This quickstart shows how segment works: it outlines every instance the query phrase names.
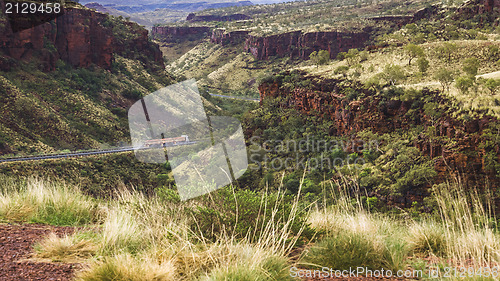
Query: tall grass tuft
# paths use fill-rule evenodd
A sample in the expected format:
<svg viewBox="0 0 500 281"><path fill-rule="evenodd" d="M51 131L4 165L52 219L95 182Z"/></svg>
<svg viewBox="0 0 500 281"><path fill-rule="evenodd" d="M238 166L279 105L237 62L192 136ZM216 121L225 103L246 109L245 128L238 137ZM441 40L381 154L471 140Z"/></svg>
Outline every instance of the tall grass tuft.
<svg viewBox="0 0 500 281"><path fill-rule="evenodd" d="M486 190L482 195L475 189L471 190L467 190L458 179L451 183L447 183L439 185L434 188L435 197L438 204L445 235L447 241L446 250L446 256L458 265L479 267L486 266L498 266L500 261L500 240L496 234L494 228L489 224L493 221L496 221L493 214L492 202L490 193Z"/></svg>
<svg viewBox="0 0 500 281"><path fill-rule="evenodd" d="M96 200L82 194L78 188L69 186L63 183L57 182L52 183L36 178L32 178L22 182L8 181L3 183L0 192L0 218L9 221L42 223L54 225L63 225L72 226L88 224L97 222L102 219L103 215Z"/></svg>
<svg viewBox="0 0 500 281"><path fill-rule="evenodd" d="M140 281L171 281L178 280L175 276L175 266L169 261L163 261L159 262L146 257L134 257L129 254L121 254L104 258L103 261L98 261L91 265L87 270L77 273L76 280L81 281L113 281L117 280Z"/></svg>
<svg viewBox="0 0 500 281"><path fill-rule="evenodd" d="M40 241L35 247L35 258L40 259L48 259L53 262L71 262L69 263L81 262L93 256L97 250L97 245L92 240L76 235L67 235L63 237L59 237L52 232L49 236Z"/></svg>

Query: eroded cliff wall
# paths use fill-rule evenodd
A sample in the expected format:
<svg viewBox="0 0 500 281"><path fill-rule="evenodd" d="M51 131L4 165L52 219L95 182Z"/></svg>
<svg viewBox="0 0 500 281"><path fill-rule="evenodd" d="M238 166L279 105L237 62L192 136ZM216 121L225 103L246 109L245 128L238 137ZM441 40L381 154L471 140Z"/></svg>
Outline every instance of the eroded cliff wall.
<svg viewBox="0 0 500 281"><path fill-rule="evenodd" d="M58 17L52 21L17 32L12 31L9 21L4 17L0 19L0 55L17 60L28 61L37 57L45 71L54 71L57 60L61 59L75 67L87 67L93 64L106 69L111 69L115 54L132 58L138 58L144 62L163 68L164 66L161 52L158 46L148 40L148 31L134 23L116 20L111 20L109 16L86 9L74 8L67 8L62 16ZM8 58L0 60L0 68L5 69L9 68Z"/></svg>
<svg viewBox="0 0 500 281"><path fill-rule="evenodd" d="M304 33L300 31L291 32L263 37L255 36L248 36L245 43L245 50L252 53L255 58L267 60L271 57L297 57L303 59L308 59L310 54L314 51L325 50L329 51L331 58L335 58L339 52L346 52L350 49L355 48L364 48L366 43L370 38L370 30L358 32L340 32L336 31L320 32L312 32Z"/></svg>

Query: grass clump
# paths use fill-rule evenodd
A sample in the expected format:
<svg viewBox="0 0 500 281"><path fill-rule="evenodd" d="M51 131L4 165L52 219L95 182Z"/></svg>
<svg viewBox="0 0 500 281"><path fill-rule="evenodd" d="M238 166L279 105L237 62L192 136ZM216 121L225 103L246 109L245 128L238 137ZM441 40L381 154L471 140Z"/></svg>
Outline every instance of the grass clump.
<svg viewBox="0 0 500 281"><path fill-rule="evenodd" d="M35 246L35 258L44 260L47 259L53 262L80 262L93 256L97 250L97 245L91 239L86 239L80 235L75 235L59 237L54 233L50 234L36 245Z"/></svg>
<svg viewBox="0 0 500 281"><path fill-rule="evenodd" d="M99 221L103 217L96 200L82 194L78 188L69 186L63 183L51 183L32 178L22 183L12 183L2 186L0 192L0 218L7 221L41 223L53 225L68 226L74 226L94 223Z"/></svg>
<svg viewBox="0 0 500 281"><path fill-rule="evenodd" d="M99 249L101 254L108 255L124 251L132 253L136 253L148 245L149 239L148 233L141 229L135 217L123 210L117 209L111 209L109 214L102 227L102 238Z"/></svg>
<svg viewBox="0 0 500 281"><path fill-rule="evenodd" d="M175 278L175 267L171 262L167 261L158 262L149 258L138 258L128 254L122 254L105 258L101 261L95 262L88 270L80 272L76 275L76 280L81 281L110 281L117 280L140 281L164 281L179 280Z"/></svg>
<svg viewBox="0 0 500 281"><path fill-rule="evenodd" d="M421 223L416 223L410 226L409 230L409 234L407 238L408 243L411 251L416 254L429 255L442 256L445 254L447 246L447 241L446 236L444 230L442 226L434 222L430 221L426 221Z"/></svg>
<svg viewBox="0 0 500 281"><path fill-rule="evenodd" d="M308 250L303 260L304 263L314 267L328 267L340 270L353 267L366 267L370 269L378 269L383 266L384 256L384 248L382 244L375 243L366 236L360 233L346 232L339 232L324 238Z"/></svg>
<svg viewBox="0 0 500 281"><path fill-rule="evenodd" d="M199 279L203 281L236 280L240 281L250 280L260 280L264 281L279 280L294 280L290 276L288 271L289 267L288 260L284 256L273 253L264 248L257 246L250 246L243 243L239 243L230 247L235 255L231 258L227 264L221 263L207 274Z"/></svg>

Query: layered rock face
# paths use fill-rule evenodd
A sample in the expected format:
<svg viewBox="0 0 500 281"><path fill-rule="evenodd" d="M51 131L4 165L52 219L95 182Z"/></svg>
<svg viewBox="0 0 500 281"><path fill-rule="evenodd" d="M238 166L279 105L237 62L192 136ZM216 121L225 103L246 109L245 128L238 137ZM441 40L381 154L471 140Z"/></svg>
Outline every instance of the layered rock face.
<svg viewBox="0 0 500 281"><path fill-rule="evenodd" d="M480 119L472 119L468 121L460 121L449 116L444 115L436 119L425 114L422 107L410 115L408 113L412 106L412 101L406 102L395 100L384 100L379 96L374 95L368 90L359 87L359 91L364 93L366 98L349 102L341 92L336 80L324 80L321 84L313 89L296 88L291 91L283 91L279 82L264 83L259 86L261 101L267 98L288 97L288 106L296 108L303 114L318 114L323 118L333 121L334 125L330 127L330 134L337 136L352 136L359 132L369 128L374 132L380 134L393 132L399 129L406 129L420 125L426 128L433 128L435 136L431 139L423 134L416 139L414 145L425 155L435 159L435 169L438 173L436 182L446 181L449 177L450 173L454 174L459 173L466 184L483 186L486 181L492 186L500 186L500 178L496 176L494 171L489 169L485 160L488 153L500 161L500 147L496 147L493 151L488 151L479 144L487 142L482 135L490 128L490 125L500 122L492 117L484 117ZM449 103L437 92L429 92L424 94L434 96L436 102L445 105Z"/></svg>
<svg viewBox="0 0 500 281"><path fill-rule="evenodd" d="M235 31L227 32L223 29L216 29L212 31L211 40L212 43L219 44L223 46L230 44L238 44L244 42L247 37L249 33L249 31Z"/></svg>
<svg viewBox="0 0 500 281"><path fill-rule="evenodd" d="M158 46L148 41L148 32L134 23L125 24L126 29L133 35L128 38L116 38L114 34L107 15L83 9L67 8L63 15L50 22L17 32L12 32L9 22L5 20L0 30L0 50L8 57L18 60L29 60L35 56L39 58L45 71L51 71L55 70L56 61L60 59L75 67L87 67L93 64L106 69L111 69L115 53L125 56L129 56L130 50L134 50L161 67L164 67L161 53ZM4 59L2 68L9 68Z"/></svg>
<svg viewBox="0 0 500 281"><path fill-rule="evenodd" d="M327 32L316 32L304 33L301 31L297 31L263 37L252 36L248 36L245 43L245 50L253 54L255 58L266 60L273 56L280 57L297 57L303 59L308 59L310 54L314 51L325 50L329 51L331 58L335 58L339 52L346 52L352 48L362 48L369 39L370 35L369 31L357 32L339 32L335 31Z"/></svg>
<svg viewBox="0 0 500 281"><path fill-rule="evenodd" d="M500 0L472 0L464 3L458 10L453 19L459 20L463 20L475 18L480 20L482 22L491 23L495 25L500 25Z"/></svg>
<svg viewBox="0 0 500 281"><path fill-rule="evenodd" d="M199 22L203 21L207 22L212 21L230 21L247 20L251 19L251 17L243 14L234 14L222 16L218 15L197 15L194 13L192 13L187 16L186 21L191 22Z"/></svg>

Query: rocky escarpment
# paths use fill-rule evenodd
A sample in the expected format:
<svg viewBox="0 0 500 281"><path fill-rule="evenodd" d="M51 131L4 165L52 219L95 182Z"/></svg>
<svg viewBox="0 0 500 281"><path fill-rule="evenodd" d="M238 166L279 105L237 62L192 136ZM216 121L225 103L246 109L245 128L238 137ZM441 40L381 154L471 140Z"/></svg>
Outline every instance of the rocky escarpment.
<svg viewBox="0 0 500 281"><path fill-rule="evenodd" d="M244 14L237 14L223 15L225 16L219 15L197 15L194 13L192 13L187 16L186 21L191 22L199 22L203 21L207 22L214 21L221 21L219 22L232 21L247 20L251 19L251 17Z"/></svg>
<svg viewBox="0 0 500 281"><path fill-rule="evenodd" d="M93 64L106 69L110 69L116 55L135 58L135 54L140 53L140 59L163 69L164 65L161 53L157 45L148 41L148 31L134 23L113 20L107 15L85 9L75 8L67 8L62 16L58 17L52 21L17 32L13 32L9 22L5 17L0 26L0 52L4 57L0 62L0 69L9 69L10 65L8 58L27 61L38 57L44 71L51 71L55 69L56 61L60 59L75 67L87 67Z"/></svg>
<svg viewBox="0 0 500 281"><path fill-rule="evenodd" d="M428 91L423 93L423 97L431 97L441 108L436 110L441 115L429 116L424 109L423 100L411 100L403 101L385 97L366 89L354 82L349 85L343 85L341 81L333 80L323 80L307 89L299 87L283 88L280 81L265 82L259 86L261 101L270 98L286 98L286 106L295 108L303 114L317 115L334 123L329 129L330 135L339 136L352 136L368 128L378 134L390 133L399 130L406 130L419 126L432 131L432 136L423 133L416 138L414 144L422 153L434 159L434 167L438 174L435 180L439 182L447 180L450 174L460 174L465 184L483 186L486 181L492 186L500 186L500 179L491 165L492 161L500 162L500 147L486 137L489 130L500 122L495 118L487 116L479 119L470 118L466 121L454 119L446 112L450 102L437 91ZM356 100L349 100L344 93L345 87L353 88L363 97Z"/></svg>
<svg viewBox="0 0 500 281"><path fill-rule="evenodd" d="M437 15L442 11L441 7L438 5L432 5L432 6L421 9L416 12L412 15L393 15L381 16L366 18L369 20L376 22L384 22L389 23L400 28L407 24L412 23L419 21L423 19L427 19L427 20L431 19Z"/></svg>
<svg viewBox="0 0 500 281"><path fill-rule="evenodd" d="M263 37L255 36L249 36L245 43L245 50L253 54L254 57L266 60L273 56L280 57L296 57L304 59L308 59L310 54L314 51L325 50L329 51L331 58L335 58L339 52L345 52L353 48L363 48L365 44L370 38L370 30L356 32L341 32L337 31L317 32L312 32L304 33L300 31L291 32Z"/></svg>
<svg viewBox="0 0 500 281"><path fill-rule="evenodd" d="M237 44L241 43L245 41L249 33L249 31L243 31L245 30L227 32L223 29L216 29L212 31L211 40L212 43L219 44L223 46L230 44Z"/></svg>
<svg viewBox="0 0 500 281"><path fill-rule="evenodd" d="M459 7L456 14L452 17L456 20L463 20L474 19L478 22L482 24L487 23L491 23L496 26L500 25L500 0L469 0Z"/></svg>

